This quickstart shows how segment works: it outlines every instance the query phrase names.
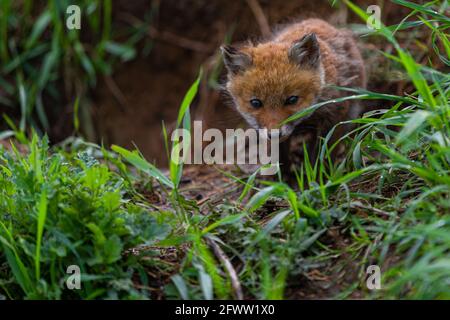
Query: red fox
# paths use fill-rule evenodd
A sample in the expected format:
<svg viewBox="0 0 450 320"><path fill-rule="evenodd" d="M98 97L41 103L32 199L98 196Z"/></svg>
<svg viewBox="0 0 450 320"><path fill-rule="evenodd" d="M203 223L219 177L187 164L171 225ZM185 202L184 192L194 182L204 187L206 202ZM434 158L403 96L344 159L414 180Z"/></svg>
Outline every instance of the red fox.
<svg viewBox="0 0 450 320"><path fill-rule="evenodd" d="M352 119L359 116L361 112L359 105L346 103L325 106L317 110L305 120L305 118L280 126L282 122L290 116L318 102L338 98L343 93L327 85L365 88L366 84L364 62L350 31L337 29L321 19L309 19L289 25L277 32L267 41L256 44L248 44L237 47L227 45L221 47L224 63L228 72L228 80L226 84L226 90L232 99L234 106L251 127L258 129L280 129L280 141L285 140L282 144L281 162L289 162L289 138L294 131L305 136L309 157L314 161L317 155L319 137L325 137L332 127L340 122ZM348 127L338 126L333 136L333 142L348 131Z"/></svg>

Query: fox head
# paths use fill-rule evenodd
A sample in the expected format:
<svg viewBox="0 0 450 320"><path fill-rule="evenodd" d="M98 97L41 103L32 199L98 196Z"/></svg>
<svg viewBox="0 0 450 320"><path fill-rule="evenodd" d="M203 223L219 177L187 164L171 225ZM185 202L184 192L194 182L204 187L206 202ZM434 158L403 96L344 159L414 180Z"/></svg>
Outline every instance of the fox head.
<svg viewBox="0 0 450 320"><path fill-rule="evenodd" d="M280 124L290 116L313 104L320 93L324 80L319 44L315 34L311 33L292 43L276 42L270 42L238 49L231 46L221 46L224 63L228 71L228 81L226 87L234 102L237 109L249 124L256 129L280 129L281 138L289 136L297 123Z"/></svg>

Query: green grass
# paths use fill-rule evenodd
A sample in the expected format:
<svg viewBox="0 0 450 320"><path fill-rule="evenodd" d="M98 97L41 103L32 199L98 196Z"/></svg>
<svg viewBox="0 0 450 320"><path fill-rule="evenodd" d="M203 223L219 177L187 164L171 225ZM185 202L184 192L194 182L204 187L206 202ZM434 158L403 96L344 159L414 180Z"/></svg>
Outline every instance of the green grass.
<svg viewBox="0 0 450 320"><path fill-rule="evenodd" d="M0 157L1 203L0 239L2 268L0 285L2 293L8 298L26 297L35 299L82 298L108 297L113 298L138 298L147 296L134 288L131 282L131 275L140 271L145 265L134 255L123 256L124 250L143 244L149 245L164 237L171 230L162 214L157 218L149 215L147 205L137 200L130 199L134 191L127 181L94 158L92 154L101 154L101 148L84 147L78 152L72 151L69 155L62 150L50 156L46 139L39 141L36 137L30 143L30 155L22 155L17 151L10 153L2 150ZM81 291L64 290L61 282L69 276L66 271L70 265L78 265L83 272L82 280L85 285ZM10 266L4 270L5 263ZM119 166L120 160L115 160Z"/></svg>
<svg viewBox="0 0 450 320"><path fill-rule="evenodd" d="M380 110L368 112L361 118L351 121L358 124L351 135L342 138L348 146L345 160L332 164L328 153L336 146L323 146L317 163L310 163L307 154L297 173L297 187L289 186L281 180L263 180L255 174L247 177L227 172L220 173L232 180L235 192L231 198L224 194L218 204L200 203L188 197L182 181L183 166L171 160L168 174L146 161L139 152L113 146L112 151L75 139L49 149L46 138L33 137L30 142L18 129L15 133L25 151L0 149L0 294L8 299L37 298L149 298L160 296L170 299L202 299L247 298L270 299L297 298L315 291L314 282L325 282L333 288L331 297L340 298L352 297L402 299L450 299L450 76L432 64L422 65L416 62L413 54L397 42L396 37L411 26L428 28L434 43L429 53L444 65L450 60L448 4L444 1L435 1L422 5L400 0L393 2L411 9L410 21L372 31L369 39L380 37L391 43L396 51L385 55L411 80L412 90L403 96L342 88L350 95L343 100L377 100L383 106ZM177 125L190 129L189 106L197 91L198 79L186 95L181 105ZM80 265L82 272L82 290L69 290L64 285L67 267L73 264ZM365 287L366 267L378 264L382 272L382 290L371 291ZM365 20L365 13L349 1L342 1ZM301 117L325 104L318 104L292 118ZM156 203L147 199L156 193L163 199ZM342 282L342 272L352 280ZM175 259L166 253L174 249Z"/></svg>
<svg viewBox="0 0 450 320"><path fill-rule="evenodd" d="M62 0L51 0L40 3L30 0L20 1L2 0L0 6L0 63L0 84L2 91L0 98L0 106L6 107L9 113L14 113L20 120L18 129L25 131L31 127L38 132L47 132L51 129L50 122L63 116L70 112L74 112L80 124L79 129L75 122L74 131L79 130L91 139L96 139L88 103L85 99L87 91L96 85L100 76L111 74L115 65L119 62L127 62L137 55L135 45L145 37L145 31L151 20L151 15L141 24L120 32L115 32L112 23L112 0L97 0L93 1L83 0L74 1ZM70 5L79 5L81 12L81 30L67 30L66 20L69 16L65 9ZM116 37L127 37L127 42L117 42ZM69 107L54 108L53 105ZM64 86L60 85L64 80Z"/></svg>

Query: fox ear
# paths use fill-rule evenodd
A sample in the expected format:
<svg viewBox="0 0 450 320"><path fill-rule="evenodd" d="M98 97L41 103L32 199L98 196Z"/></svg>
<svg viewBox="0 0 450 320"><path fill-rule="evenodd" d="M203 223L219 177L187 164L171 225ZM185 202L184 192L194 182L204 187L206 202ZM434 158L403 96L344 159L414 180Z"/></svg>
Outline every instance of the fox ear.
<svg viewBox="0 0 450 320"><path fill-rule="evenodd" d="M289 59L291 62L300 66L307 66L315 68L319 67L320 55L320 49L318 41L316 35L313 33L309 33L299 40L294 42L290 48L288 53Z"/></svg>
<svg viewBox="0 0 450 320"><path fill-rule="evenodd" d="M226 46L221 46L221 50L223 58L224 63L228 71L234 75L243 72L252 65L252 60L250 56L242 52L231 46L225 45Z"/></svg>

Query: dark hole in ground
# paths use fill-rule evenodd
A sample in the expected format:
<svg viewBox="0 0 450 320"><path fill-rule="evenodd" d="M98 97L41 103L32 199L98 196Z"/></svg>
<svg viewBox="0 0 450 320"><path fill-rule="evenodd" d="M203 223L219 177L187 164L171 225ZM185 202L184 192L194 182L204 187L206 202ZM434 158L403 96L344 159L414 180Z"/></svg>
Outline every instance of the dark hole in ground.
<svg viewBox="0 0 450 320"><path fill-rule="evenodd" d="M233 42L260 38L261 31L254 13L248 4L252 1L231 1L219 0L215 1L197 0L186 1L167 0L150 2L144 1L114 1L114 19L125 28L129 26L129 21L135 19L143 20L146 13L158 2L159 8L156 13L156 18L149 33L154 39L152 50L147 57L141 57L131 62L120 65L111 78L102 80L94 93L94 105L93 112L97 138L108 146L113 143L129 148L135 144L149 160L163 166L166 162L162 132L162 121L169 126L176 118L178 108L186 91L194 80L201 65L208 61L217 61L219 47L227 36L232 34ZM359 19L343 8L337 9L330 6L329 2L295 1L272 0L259 2L271 27L294 20L309 17L320 17L339 25L344 25L349 22L361 23ZM208 89L200 95L200 104L206 104L207 112L214 119L231 124L227 120L234 117L232 110L223 104L218 93ZM389 93L404 89L404 84L397 82L393 85L388 83L379 69L369 81L369 89L380 91L387 88ZM405 13L387 8L393 5L386 3L383 12L389 15L382 19L397 23ZM366 55L369 67L378 65L376 57ZM361 0L356 2L364 7L373 2ZM373 52L373 44L366 52Z"/></svg>

